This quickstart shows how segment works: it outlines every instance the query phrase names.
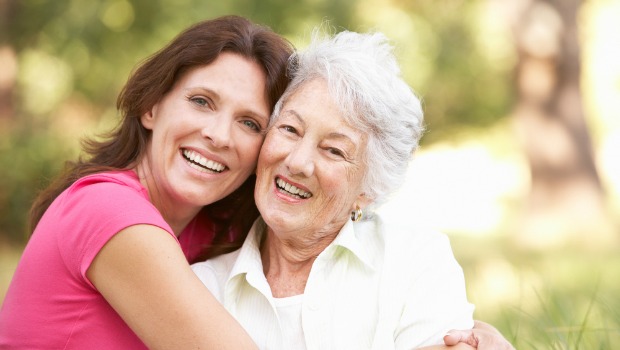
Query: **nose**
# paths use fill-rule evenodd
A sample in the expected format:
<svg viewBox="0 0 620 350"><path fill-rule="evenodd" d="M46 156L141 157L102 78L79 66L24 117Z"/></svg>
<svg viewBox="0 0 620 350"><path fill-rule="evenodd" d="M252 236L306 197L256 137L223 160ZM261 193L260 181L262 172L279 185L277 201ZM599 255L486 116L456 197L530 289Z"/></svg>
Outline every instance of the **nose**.
<svg viewBox="0 0 620 350"><path fill-rule="evenodd" d="M285 163L287 167L291 174L298 175L302 175L306 177L310 177L313 173L315 164L314 159L314 147L309 144L301 142L297 142L295 146L291 148L290 152L285 159Z"/></svg>
<svg viewBox="0 0 620 350"><path fill-rule="evenodd" d="M230 116L223 113L219 113L211 118L206 118L205 123L201 130L201 135L211 143L215 148L228 148L233 141L231 132L233 125L233 118Z"/></svg>

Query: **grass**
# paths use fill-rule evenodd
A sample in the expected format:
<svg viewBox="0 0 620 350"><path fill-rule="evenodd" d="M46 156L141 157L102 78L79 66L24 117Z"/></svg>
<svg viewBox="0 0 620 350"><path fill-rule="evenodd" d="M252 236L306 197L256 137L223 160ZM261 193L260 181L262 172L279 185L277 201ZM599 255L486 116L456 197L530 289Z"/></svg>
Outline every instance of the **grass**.
<svg viewBox="0 0 620 350"><path fill-rule="evenodd" d="M620 254L612 250L603 252L581 251L577 249L567 249L534 253L527 251L520 251L501 241L491 242L458 238L452 239L455 252L465 272L470 300L477 306L475 318L494 324L517 349L589 349L612 349L620 345Z"/></svg>

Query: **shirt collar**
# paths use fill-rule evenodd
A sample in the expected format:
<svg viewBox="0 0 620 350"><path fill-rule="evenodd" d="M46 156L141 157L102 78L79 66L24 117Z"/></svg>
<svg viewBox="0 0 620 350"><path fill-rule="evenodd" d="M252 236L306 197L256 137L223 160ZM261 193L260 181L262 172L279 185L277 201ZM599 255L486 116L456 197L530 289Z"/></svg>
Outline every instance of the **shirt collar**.
<svg viewBox="0 0 620 350"><path fill-rule="evenodd" d="M260 242L266 231L266 224L260 216L254 223L247 236L240 250L239 255L231 271L229 282L238 275L246 274L247 280L253 284L263 283L264 276L260 251ZM364 221L357 223L348 220L335 239L319 256L327 258L332 257L340 247L347 249L363 263L371 269L375 270L376 251L368 244L365 245L360 239L361 235L372 235L374 230L370 230L366 227L373 225L371 220L368 222Z"/></svg>
<svg viewBox="0 0 620 350"><path fill-rule="evenodd" d="M264 292L271 291L264 276L262 262L260 252L260 242L266 229L266 225L260 216L254 223L247 236L242 246L231 270L227 283L228 287L233 287L229 284L244 278L257 289L261 290L265 289Z"/></svg>
<svg viewBox="0 0 620 350"><path fill-rule="evenodd" d="M344 227L341 230L336 238L321 255L326 254L331 254L329 256L334 255L338 247L342 247L348 250L370 269L375 270L376 250L368 244L364 244L360 238L363 235L373 235L375 230L369 230L368 225L373 226L372 221L364 221L357 223L348 220ZM369 237L365 237L367 242L370 242Z"/></svg>

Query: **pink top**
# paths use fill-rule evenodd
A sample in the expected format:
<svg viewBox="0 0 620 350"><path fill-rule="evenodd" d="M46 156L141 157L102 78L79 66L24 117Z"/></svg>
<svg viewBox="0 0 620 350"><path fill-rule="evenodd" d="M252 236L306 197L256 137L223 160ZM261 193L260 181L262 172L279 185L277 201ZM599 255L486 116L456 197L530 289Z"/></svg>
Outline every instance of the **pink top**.
<svg viewBox="0 0 620 350"><path fill-rule="evenodd" d="M107 241L123 228L138 224L147 224L160 227L176 237L157 209L150 202L147 190L143 187L133 171L120 171L91 175L78 180L53 202L38 224L24 251L0 311L0 348L110 349L140 349L146 347L105 300L86 277L86 272L94 258ZM191 253L188 244L208 244L212 237L208 235L200 235L194 227L189 227L183 234L185 243L183 249L187 257Z"/></svg>

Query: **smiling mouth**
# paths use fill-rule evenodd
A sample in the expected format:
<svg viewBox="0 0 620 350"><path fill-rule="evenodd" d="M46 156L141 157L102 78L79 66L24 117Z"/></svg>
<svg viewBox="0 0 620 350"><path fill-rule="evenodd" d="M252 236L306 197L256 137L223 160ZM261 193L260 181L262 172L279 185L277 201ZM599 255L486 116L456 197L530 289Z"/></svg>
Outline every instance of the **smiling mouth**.
<svg viewBox="0 0 620 350"><path fill-rule="evenodd" d="M282 193L295 197L302 199L306 199L312 197L312 193L304 191L289 183L280 178L276 178L275 184L277 189Z"/></svg>
<svg viewBox="0 0 620 350"><path fill-rule="evenodd" d="M199 171L204 172L215 173L219 173L223 172L226 168L226 166L220 163L207 159L196 152L191 150L183 149L182 154L185 159L191 167Z"/></svg>

